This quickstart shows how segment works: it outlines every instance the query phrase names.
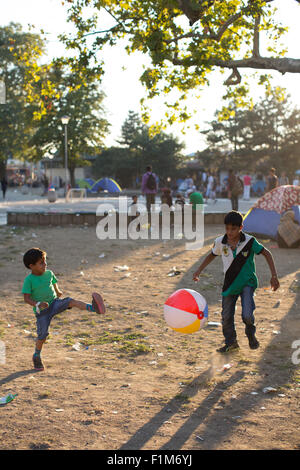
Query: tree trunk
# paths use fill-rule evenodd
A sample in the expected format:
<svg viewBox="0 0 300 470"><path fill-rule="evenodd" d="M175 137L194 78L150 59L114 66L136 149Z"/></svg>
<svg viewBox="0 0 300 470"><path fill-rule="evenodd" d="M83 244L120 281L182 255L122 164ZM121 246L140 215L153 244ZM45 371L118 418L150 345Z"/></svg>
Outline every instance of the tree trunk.
<svg viewBox="0 0 300 470"><path fill-rule="evenodd" d="M6 177L6 173L7 161L6 159L1 159L0 157L0 179L2 179L5 175Z"/></svg>
<svg viewBox="0 0 300 470"><path fill-rule="evenodd" d="M75 188L75 167L69 167L70 177L70 183L72 188Z"/></svg>

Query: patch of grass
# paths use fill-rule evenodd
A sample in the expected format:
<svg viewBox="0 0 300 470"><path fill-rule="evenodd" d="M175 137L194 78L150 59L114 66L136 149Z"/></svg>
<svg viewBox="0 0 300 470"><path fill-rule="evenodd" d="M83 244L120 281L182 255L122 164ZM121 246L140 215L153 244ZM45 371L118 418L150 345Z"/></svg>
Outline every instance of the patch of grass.
<svg viewBox="0 0 300 470"><path fill-rule="evenodd" d="M94 345L100 345L110 343L120 343L128 341L136 341L136 340L144 338L145 335L144 335L140 333L132 333L123 335L121 334L113 334L107 331L104 331L101 335L96 338L92 338L84 340L83 344L87 346ZM83 333L82 335L79 336L83 336Z"/></svg>
<svg viewBox="0 0 300 470"><path fill-rule="evenodd" d="M83 338L92 336L89 334L91 333L85 332L80 332L75 335L77 337L81 337Z"/></svg>
<svg viewBox="0 0 300 470"><path fill-rule="evenodd" d="M132 355L147 354L151 352L151 347L145 343L133 343L129 341L125 341L121 347L119 349L120 351L125 352Z"/></svg>
<svg viewBox="0 0 300 470"><path fill-rule="evenodd" d="M104 331L102 335L101 335L96 338L85 339L82 343L86 346L95 345L100 345L110 343L119 342L122 340L122 336L118 335L114 335L106 331Z"/></svg>
<svg viewBox="0 0 300 470"><path fill-rule="evenodd" d="M146 336L140 333L131 333L126 335L125 336L124 338L128 340L134 340L138 339L143 338Z"/></svg>
<svg viewBox="0 0 300 470"><path fill-rule="evenodd" d="M66 334L65 337L65 342L66 340L65 344L68 346L73 346L74 343L75 345L75 341L72 335L70 334Z"/></svg>
<svg viewBox="0 0 300 470"><path fill-rule="evenodd" d="M67 333L64 338L66 346L72 346L80 337L80 343L85 346L99 345L110 344L117 344L119 352L129 355L147 354L153 350L145 341L142 341L145 336L144 334L135 332L126 333L112 333L108 331L104 331L99 335L93 335L89 332L79 332L75 334Z"/></svg>

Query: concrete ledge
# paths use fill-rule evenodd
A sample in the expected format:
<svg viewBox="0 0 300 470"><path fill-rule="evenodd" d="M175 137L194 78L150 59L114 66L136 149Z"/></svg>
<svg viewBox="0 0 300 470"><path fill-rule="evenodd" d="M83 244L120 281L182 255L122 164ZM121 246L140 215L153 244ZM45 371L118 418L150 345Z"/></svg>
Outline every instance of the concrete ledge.
<svg viewBox="0 0 300 470"><path fill-rule="evenodd" d="M54 213L22 212L7 212L7 225L34 226L65 226L72 225L81 226L85 225L94 226L105 216L98 216L94 213L83 212L65 213L60 213L56 212ZM224 224L224 219L225 213L204 213L204 224ZM170 212L170 223L173 224L174 218L174 213ZM127 216L127 224L129 224L135 217ZM119 220L118 213L116 213L117 226ZM160 225L161 223L161 215L160 217Z"/></svg>

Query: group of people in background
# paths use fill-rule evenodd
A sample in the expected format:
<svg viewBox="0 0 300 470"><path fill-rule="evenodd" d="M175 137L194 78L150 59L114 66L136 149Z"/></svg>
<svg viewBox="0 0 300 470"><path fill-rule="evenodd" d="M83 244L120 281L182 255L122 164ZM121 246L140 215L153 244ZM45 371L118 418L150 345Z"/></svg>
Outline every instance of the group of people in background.
<svg viewBox="0 0 300 470"><path fill-rule="evenodd" d="M196 199L202 203L217 202L217 197L229 198L232 206L232 210L238 210L240 197L245 201L249 201L251 196L261 196L265 193L270 191L278 186L292 184L298 186L300 185L299 177L296 175L291 183L285 171L281 173L281 176L277 176L275 167L270 169L268 175L264 178L262 174L258 174L253 182L253 175L246 172L242 177L231 168L226 176L221 183L219 176L211 170L198 172L198 175L190 175L178 184L170 183L168 187L163 187L159 188L159 178L156 174L152 172L152 168L149 164L142 178L141 190L146 199L147 210L150 211L151 205L155 203L155 196L160 190L161 194L161 204L166 204L170 207L179 204L183 206L186 201L193 204Z"/></svg>
<svg viewBox="0 0 300 470"><path fill-rule="evenodd" d="M151 205L155 203L155 196L160 190L161 194L161 204L167 204L170 208L173 204L173 198L175 197L174 204L184 204L186 199L190 202L190 196L195 192L198 199L200 195L204 203L217 203L217 197L230 199L233 210L238 210L239 198L249 201L251 196L260 197L265 193L270 191L278 186L292 184L296 186L300 186L299 176L295 174L291 182L285 171L278 177L275 168L271 168L268 175L264 178L263 174L257 174L254 181L252 176L247 172L242 176L230 169L227 177L226 175L221 182L218 173L211 170L203 170L193 174L190 174L187 178L175 181L168 178L166 182L152 171L151 165L148 165L142 177L141 184L141 190L146 199L147 210L150 211ZM5 176L0 180L3 200L5 200L7 188L10 184ZM44 187L43 195L47 194L49 183L46 173L41 179L41 183ZM64 186L60 177L59 187Z"/></svg>

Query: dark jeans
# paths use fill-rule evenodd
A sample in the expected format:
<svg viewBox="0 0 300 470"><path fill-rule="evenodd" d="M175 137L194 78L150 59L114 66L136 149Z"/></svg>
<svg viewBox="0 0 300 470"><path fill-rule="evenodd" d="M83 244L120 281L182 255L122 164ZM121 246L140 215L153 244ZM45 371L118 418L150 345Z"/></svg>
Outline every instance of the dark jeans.
<svg viewBox="0 0 300 470"><path fill-rule="evenodd" d="M41 310L40 314L36 314L37 336L37 340L42 340L46 338L49 334L48 330L52 319L54 316L64 311L69 308L69 304L72 299L69 297L62 299L56 299L45 309Z"/></svg>
<svg viewBox="0 0 300 470"><path fill-rule="evenodd" d="M232 211L233 210L238 211L238 196L231 196Z"/></svg>
<svg viewBox="0 0 300 470"><path fill-rule="evenodd" d="M147 211L150 212L151 206L151 205L155 204L155 194L147 194L146 192L146 203Z"/></svg>
<svg viewBox="0 0 300 470"><path fill-rule="evenodd" d="M236 334L234 322L234 317L236 305L239 295L231 295L222 297L222 320L223 334L225 339L225 343L227 346L232 344L236 339ZM248 337L254 334L256 329L254 324L255 320L253 313L255 309L255 303L253 298L254 292L253 287L245 286L240 296L241 296L242 314L242 319L245 325L245 332Z"/></svg>
<svg viewBox="0 0 300 470"><path fill-rule="evenodd" d="M2 187L3 201L5 199L6 191L7 191L7 187Z"/></svg>

